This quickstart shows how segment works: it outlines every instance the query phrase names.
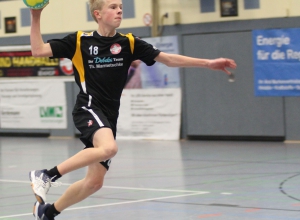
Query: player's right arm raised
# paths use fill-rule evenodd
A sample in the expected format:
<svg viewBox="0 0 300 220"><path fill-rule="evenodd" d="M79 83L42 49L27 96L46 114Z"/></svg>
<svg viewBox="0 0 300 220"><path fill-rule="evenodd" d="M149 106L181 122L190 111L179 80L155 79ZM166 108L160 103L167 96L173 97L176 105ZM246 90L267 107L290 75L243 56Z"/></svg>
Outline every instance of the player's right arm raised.
<svg viewBox="0 0 300 220"><path fill-rule="evenodd" d="M40 27L41 13L43 9L35 10L36 9L31 9L31 14L32 20L31 27L30 38L31 46L32 56L37 57L50 57L54 54L52 54L52 50L49 43L44 43L43 39L42 39Z"/></svg>

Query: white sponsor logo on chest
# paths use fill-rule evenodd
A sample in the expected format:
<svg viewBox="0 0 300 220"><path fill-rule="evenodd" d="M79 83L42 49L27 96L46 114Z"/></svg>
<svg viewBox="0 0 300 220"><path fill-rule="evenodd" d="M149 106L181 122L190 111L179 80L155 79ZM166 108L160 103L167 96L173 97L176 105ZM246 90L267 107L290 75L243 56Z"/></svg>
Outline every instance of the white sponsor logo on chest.
<svg viewBox="0 0 300 220"><path fill-rule="evenodd" d="M114 54L119 54L121 52L122 48L118 43L116 43L112 45L110 49L111 53Z"/></svg>

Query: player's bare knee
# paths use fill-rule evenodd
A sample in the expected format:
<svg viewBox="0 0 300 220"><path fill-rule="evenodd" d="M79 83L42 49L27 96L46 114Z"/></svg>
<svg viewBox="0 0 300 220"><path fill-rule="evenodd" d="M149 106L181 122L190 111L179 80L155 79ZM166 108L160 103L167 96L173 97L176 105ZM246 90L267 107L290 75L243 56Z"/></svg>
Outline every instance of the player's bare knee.
<svg viewBox="0 0 300 220"><path fill-rule="evenodd" d="M110 159L116 155L118 151L118 148L116 144L115 143L108 145L105 149L105 154L106 154L108 159Z"/></svg>
<svg viewBox="0 0 300 220"><path fill-rule="evenodd" d="M103 144L98 146L96 144L95 147L100 150L102 159L103 159L104 156L104 160L110 159L116 155L118 151L118 148L115 142L111 142L113 143L109 143L104 145Z"/></svg>
<svg viewBox="0 0 300 220"><path fill-rule="evenodd" d="M103 180L95 179L86 179L86 182L85 187L86 187L91 191L95 192L101 189L103 185Z"/></svg>

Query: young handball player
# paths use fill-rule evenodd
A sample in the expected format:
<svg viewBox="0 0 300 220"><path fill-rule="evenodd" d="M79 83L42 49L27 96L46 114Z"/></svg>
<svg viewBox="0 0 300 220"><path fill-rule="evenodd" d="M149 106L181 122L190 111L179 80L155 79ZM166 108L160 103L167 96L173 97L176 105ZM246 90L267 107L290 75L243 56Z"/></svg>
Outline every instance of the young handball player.
<svg viewBox="0 0 300 220"><path fill-rule="evenodd" d="M37 201L34 206L34 215L36 220L52 220L64 210L72 205L81 201L101 189L105 175L108 170L112 159L116 154L118 150L116 142L116 130L121 94L127 80L129 66L135 60L140 60L148 65L152 65L156 62L160 62L170 67L197 67L223 71L229 75L227 68L237 68L234 60L225 58L211 59L203 59L165 53L131 34L124 35L116 30L121 25L123 10L122 0L89 0L90 12L97 24L96 30L91 32L78 31L60 39L54 39L44 43L41 35L40 24L42 9L31 9L31 15L32 19L30 36L32 55L38 57L68 58L72 60L74 70L75 80L80 89L72 114L75 126L81 133L81 140L85 146L83 150L51 169L35 170L29 173L31 184ZM56 180L65 174L83 167L88 167L86 175L83 179L74 183L52 204L46 203L46 194L51 186L57 185Z"/></svg>

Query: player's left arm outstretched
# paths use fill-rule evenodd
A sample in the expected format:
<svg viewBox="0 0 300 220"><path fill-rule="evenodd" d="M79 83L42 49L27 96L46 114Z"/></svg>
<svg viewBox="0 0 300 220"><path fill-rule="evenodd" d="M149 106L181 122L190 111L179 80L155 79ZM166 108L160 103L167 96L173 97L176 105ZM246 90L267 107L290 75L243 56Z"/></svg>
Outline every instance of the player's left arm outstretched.
<svg viewBox="0 0 300 220"><path fill-rule="evenodd" d="M155 58L155 61L160 62L170 67L197 67L208 68L214 70L220 70L225 72L230 75L231 73L226 69L228 68L235 69L237 66L234 60L226 58L210 59L206 59L196 58L175 54L170 54L162 52Z"/></svg>

